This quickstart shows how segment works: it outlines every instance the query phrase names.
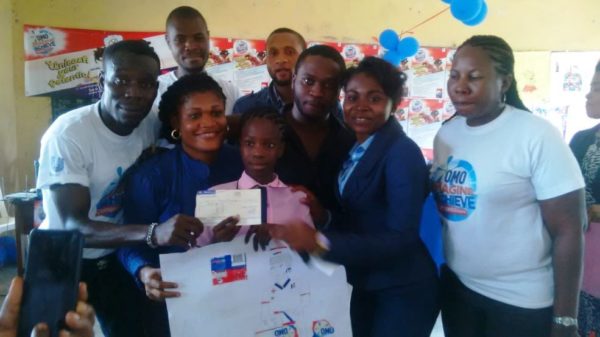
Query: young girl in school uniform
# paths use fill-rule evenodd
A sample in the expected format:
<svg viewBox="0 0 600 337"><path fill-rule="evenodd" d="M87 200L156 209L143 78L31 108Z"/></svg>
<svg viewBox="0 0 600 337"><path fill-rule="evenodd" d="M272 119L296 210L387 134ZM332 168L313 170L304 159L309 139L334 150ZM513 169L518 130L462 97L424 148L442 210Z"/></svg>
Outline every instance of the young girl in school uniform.
<svg viewBox="0 0 600 337"><path fill-rule="evenodd" d="M284 120L276 110L266 107L260 107L249 111L242 116L241 123L240 151L243 164L245 169L240 178L237 180L214 186L210 189L217 190L262 188L266 194L266 219L268 223L285 225L294 222L302 222L314 228L309 207L305 203L307 196L304 192L296 190L282 182L274 171L277 161L282 155L284 151ZM247 242L253 234L255 249L260 245L264 247L268 242L270 238L265 226L258 225L242 228L238 235L245 235ZM197 245L202 246L211 242L213 233L205 230L202 235L198 238Z"/></svg>

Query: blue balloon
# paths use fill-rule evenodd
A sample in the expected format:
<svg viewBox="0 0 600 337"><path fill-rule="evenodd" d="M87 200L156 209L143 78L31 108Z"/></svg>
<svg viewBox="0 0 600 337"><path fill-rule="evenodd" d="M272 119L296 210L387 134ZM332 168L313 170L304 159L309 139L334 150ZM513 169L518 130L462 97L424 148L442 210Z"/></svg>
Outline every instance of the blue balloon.
<svg viewBox="0 0 600 337"><path fill-rule="evenodd" d="M399 66L402 60L406 58L403 54L397 51L391 50L389 50L384 53L382 58L386 61L397 67Z"/></svg>
<svg viewBox="0 0 600 337"><path fill-rule="evenodd" d="M420 45L417 39L411 36L403 38L402 38L398 44L396 51L399 52L407 57L415 55L419 49Z"/></svg>
<svg viewBox="0 0 600 337"><path fill-rule="evenodd" d="M451 12L453 16L457 19L461 21L468 21L474 19L480 12L483 4L483 0L453 0L450 7Z"/></svg>
<svg viewBox="0 0 600 337"><path fill-rule="evenodd" d="M463 20L462 22L466 25L470 26L474 26L480 24L485 18L487 14L488 10L488 8L486 3L485 0L482 4L482 7L480 11L476 17L470 20Z"/></svg>
<svg viewBox="0 0 600 337"><path fill-rule="evenodd" d="M391 29L386 29L380 34L379 39L379 43L385 48L389 50L394 50L398 44L399 40L398 34L393 30Z"/></svg>

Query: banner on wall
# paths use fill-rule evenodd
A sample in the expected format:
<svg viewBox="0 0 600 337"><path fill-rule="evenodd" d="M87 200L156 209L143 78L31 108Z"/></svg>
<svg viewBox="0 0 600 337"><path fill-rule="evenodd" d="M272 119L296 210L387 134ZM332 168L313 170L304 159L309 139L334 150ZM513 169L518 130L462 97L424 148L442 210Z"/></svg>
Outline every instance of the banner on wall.
<svg viewBox="0 0 600 337"><path fill-rule="evenodd" d="M99 97L97 85L101 68L101 57L103 48L115 42L126 39L148 39L161 57L161 62L168 66L167 58L171 58L163 34L158 32L122 32L78 29L25 25L24 30L25 65L25 96L46 95L68 89L77 89L73 94L77 96Z"/></svg>
<svg viewBox="0 0 600 337"><path fill-rule="evenodd" d="M150 42L161 60L161 69L166 70L177 66L168 48L162 32L135 32L107 31L24 25L25 67L25 96L48 95L73 88L72 95L99 98L99 92L97 86L101 65L102 49L113 43L126 39L144 39ZM247 39L212 37L210 41L209 57L206 68L211 75L235 83L243 94L259 90L271 81L265 65L266 49L266 41L258 39ZM356 44L329 42L311 42L310 44L329 44L341 53L348 66L357 64L364 57L379 54L378 44Z"/></svg>
<svg viewBox="0 0 600 337"><path fill-rule="evenodd" d="M177 66L168 48L163 32L133 32L90 30L30 25L24 25L25 72L25 96L43 95L52 97L52 111L53 119L65 112L94 102L101 97L101 89L98 84L101 67L101 60L103 49L110 44L126 39L144 39L149 42L160 58L162 72L169 71ZM211 76L233 83L243 95L258 91L269 84L271 79L265 66L266 50L266 41L259 39L248 39L211 37L206 70ZM348 66L355 65L366 56L374 56L379 54L379 45L314 41L308 44L328 44L340 52Z"/></svg>
<svg viewBox="0 0 600 337"><path fill-rule="evenodd" d="M25 96L47 95L52 97L53 118L64 112L95 101L101 96L101 89L98 85L103 47L124 39L144 39L150 42L160 58L162 71L167 71L177 66L168 48L163 32L130 32L91 30L24 25L25 67ZM551 121L561 131L567 142L576 131L593 126L594 122L585 116L585 95L588 91L595 64L600 57L600 52L515 52L516 66L515 73L521 97L531 111ZM413 56L403 61L399 67L407 76L403 100L397 108L396 117L406 132L423 150L424 155L431 160L433 138L442 122L454 114L454 109L447 94L446 85L455 49L446 48L423 47ZM267 53L265 40L215 37L210 39L209 58L206 65L207 72L212 76L234 83L244 95L267 87L271 79L264 63ZM348 67L355 65L366 56L378 56L381 52L378 44L367 44L311 41L308 45L323 44L328 45L340 52Z"/></svg>

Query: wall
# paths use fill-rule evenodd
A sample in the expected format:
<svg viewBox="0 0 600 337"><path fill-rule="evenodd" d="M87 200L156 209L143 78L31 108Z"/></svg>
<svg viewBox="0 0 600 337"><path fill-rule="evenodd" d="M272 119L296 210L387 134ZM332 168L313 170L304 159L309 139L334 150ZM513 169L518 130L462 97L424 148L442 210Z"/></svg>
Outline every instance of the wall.
<svg viewBox="0 0 600 337"><path fill-rule="evenodd" d="M4 47L0 52L0 64L3 65L0 69L0 78L2 79L0 87L0 176L0 187L3 191L8 190L13 191L15 187L13 183L17 181L17 176L16 171L18 166L17 161L17 138L15 126L17 122L14 86L12 84L14 81L14 72L12 67L13 61L13 54L11 49L13 36L12 31L13 24L12 20L13 16L13 1L7 0L0 0L0 41L3 41Z"/></svg>
<svg viewBox="0 0 600 337"><path fill-rule="evenodd" d="M153 31L163 29L165 16L174 7L185 4L198 8L207 18L212 35L253 38L264 38L274 27L287 26L298 30L309 39L369 42L385 28L408 29L448 6L439 0L372 0L368 1L348 0L253 0L244 2L239 0L209 0L181 3L176 1L124 0L0 0L1 18L1 41L7 41L6 46L12 45L12 50L3 47L0 53L0 61L14 66L0 70L3 86L8 86L8 90L0 90L0 132L0 176L7 176L7 189L11 191L24 188L26 177L32 187L33 166L32 161L38 156L40 139L50 120L50 102L48 98L24 97L22 24L30 24L92 29ZM455 46L470 35L492 33L506 38L515 50L600 50L600 22L596 15L600 12L600 0L487 0L490 12L484 23L476 27L468 27L457 22L448 11L413 32L423 45L436 46Z"/></svg>

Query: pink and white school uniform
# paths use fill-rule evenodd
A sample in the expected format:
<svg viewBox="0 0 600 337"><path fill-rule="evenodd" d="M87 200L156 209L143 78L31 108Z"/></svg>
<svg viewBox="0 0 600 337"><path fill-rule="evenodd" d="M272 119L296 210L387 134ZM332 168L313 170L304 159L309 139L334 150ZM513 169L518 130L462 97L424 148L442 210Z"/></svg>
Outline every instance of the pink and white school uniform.
<svg viewBox="0 0 600 337"><path fill-rule="evenodd" d="M300 191L292 192L292 189L284 183L275 174L275 179L265 185L258 183L244 171L239 180L229 182L211 187L212 190L252 189L265 186L267 194L267 223L285 225L300 221L314 228L314 226L308 206L300 202L301 199L305 198L306 194ZM200 247L212 243L213 234L211 230L204 230L197 240L197 246ZM237 236L241 236L247 234L248 226L243 226L240 230Z"/></svg>

